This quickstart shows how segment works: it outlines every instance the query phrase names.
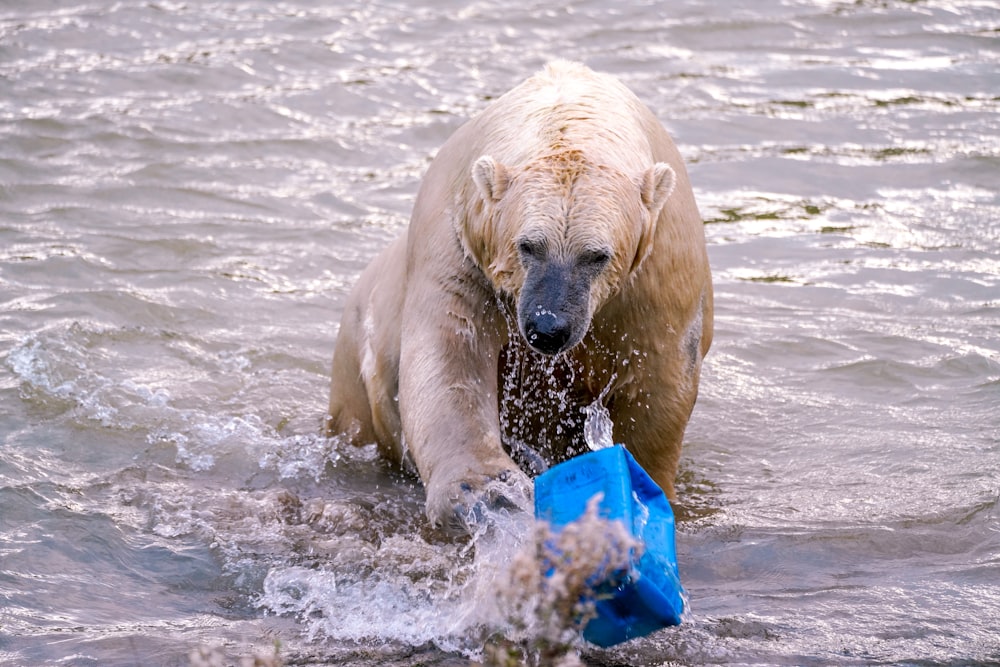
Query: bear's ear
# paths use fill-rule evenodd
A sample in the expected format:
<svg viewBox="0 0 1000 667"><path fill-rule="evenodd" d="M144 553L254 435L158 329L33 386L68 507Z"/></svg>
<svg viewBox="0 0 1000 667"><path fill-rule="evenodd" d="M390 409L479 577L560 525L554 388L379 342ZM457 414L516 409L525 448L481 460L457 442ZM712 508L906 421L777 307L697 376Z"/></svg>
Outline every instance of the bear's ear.
<svg viewBox="0 0 1000 667"><path fill-rule="evenodd" d="M641 194L643 203L654 218L659 214L660 210L673 191L676 184L676 173L669 164L658 162L645 172L642 179Z"/></svg>
<svg viewBox="0 0 1000 667"><path fill-rule="evenodd" d="M484 155L475 162L472 169L472 177L484 200L488 203L499 201L506 191L509 183L509 174L507 168L488 155Z"/></svg>
<svg viewBox="0 0 1000 667"><path fill-rule="evenodd" d="M670 165L661 162L655 164L644 173L640 180L640 189L642 202L649 213L649 218L642 226L636 254L630 270L633 274L652 250L659 214L664 204L673 191L676 183L676 173Z"/></svg>

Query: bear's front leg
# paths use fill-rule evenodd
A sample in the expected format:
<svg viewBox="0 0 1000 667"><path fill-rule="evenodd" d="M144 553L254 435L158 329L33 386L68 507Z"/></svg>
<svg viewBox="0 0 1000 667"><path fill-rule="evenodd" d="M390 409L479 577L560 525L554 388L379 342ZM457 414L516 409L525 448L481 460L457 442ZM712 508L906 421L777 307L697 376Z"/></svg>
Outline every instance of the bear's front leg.
<svg viewBox="0 0 1000 667"><path fill-rule="evenodd" d="M411 276L401 321L399 404L405 448L409 450L427 491L426 512L433 525L452 530L472 532L475 524L492 510L504 508L530 509L532 494L531 481L504 451L501 443L497 391L497 363L506 325L495 304L495 296L473 280Z"/></svg>

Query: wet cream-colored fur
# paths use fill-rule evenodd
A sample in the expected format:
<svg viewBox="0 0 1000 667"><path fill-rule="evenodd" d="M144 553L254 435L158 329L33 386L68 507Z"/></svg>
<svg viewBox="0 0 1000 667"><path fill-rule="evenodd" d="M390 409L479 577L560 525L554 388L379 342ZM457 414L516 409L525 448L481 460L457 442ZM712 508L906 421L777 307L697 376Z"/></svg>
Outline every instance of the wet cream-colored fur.
<svg viewBox="0 0 1000 667"><path fill-rule="evenodd" d="M467 527L484 505L522 504L531 494L528 474L583 450L584 408L599 399L610 411L616 442L622 442L671 497L685 427L695 402L701 365L712 339L712 288L702 223L682 160L664 128L651 111L615 78L560 60L501 97L450 137L432 162L419 189L409 229L365 269L345 307L333 360L329 429L360 444L376 442L387 459L414 466L426 488L428 517L437 525Z"/></svg>

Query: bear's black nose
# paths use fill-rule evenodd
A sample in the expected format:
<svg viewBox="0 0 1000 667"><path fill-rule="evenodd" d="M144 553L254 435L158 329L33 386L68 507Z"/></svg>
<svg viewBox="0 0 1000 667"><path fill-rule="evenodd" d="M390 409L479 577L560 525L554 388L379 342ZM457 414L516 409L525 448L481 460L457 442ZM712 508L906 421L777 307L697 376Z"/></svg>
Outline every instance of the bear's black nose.
<svg viewBox="0 0 1000 667"><path fill-rule="evenodd" d="M571 336L571 327L566 317L547 311L534 313L525 323L525 336L531 347L545 354L553 355L562 351Z"/></svg>

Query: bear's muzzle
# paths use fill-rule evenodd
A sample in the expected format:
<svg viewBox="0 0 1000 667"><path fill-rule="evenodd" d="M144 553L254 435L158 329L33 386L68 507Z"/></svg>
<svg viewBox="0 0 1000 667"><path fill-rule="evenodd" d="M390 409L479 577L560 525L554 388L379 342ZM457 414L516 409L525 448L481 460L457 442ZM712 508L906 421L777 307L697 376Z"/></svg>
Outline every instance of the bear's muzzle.
<svg viewBox="0 0 1000 667"><path fill-rule="evenodd" d="M520 329L527 343L535 350L546 355L555 355L565 351L580 342L589 324L588 319L589 279L569 265L558 262L545 262L529 267L521 294L518 312Z"/></svg>

